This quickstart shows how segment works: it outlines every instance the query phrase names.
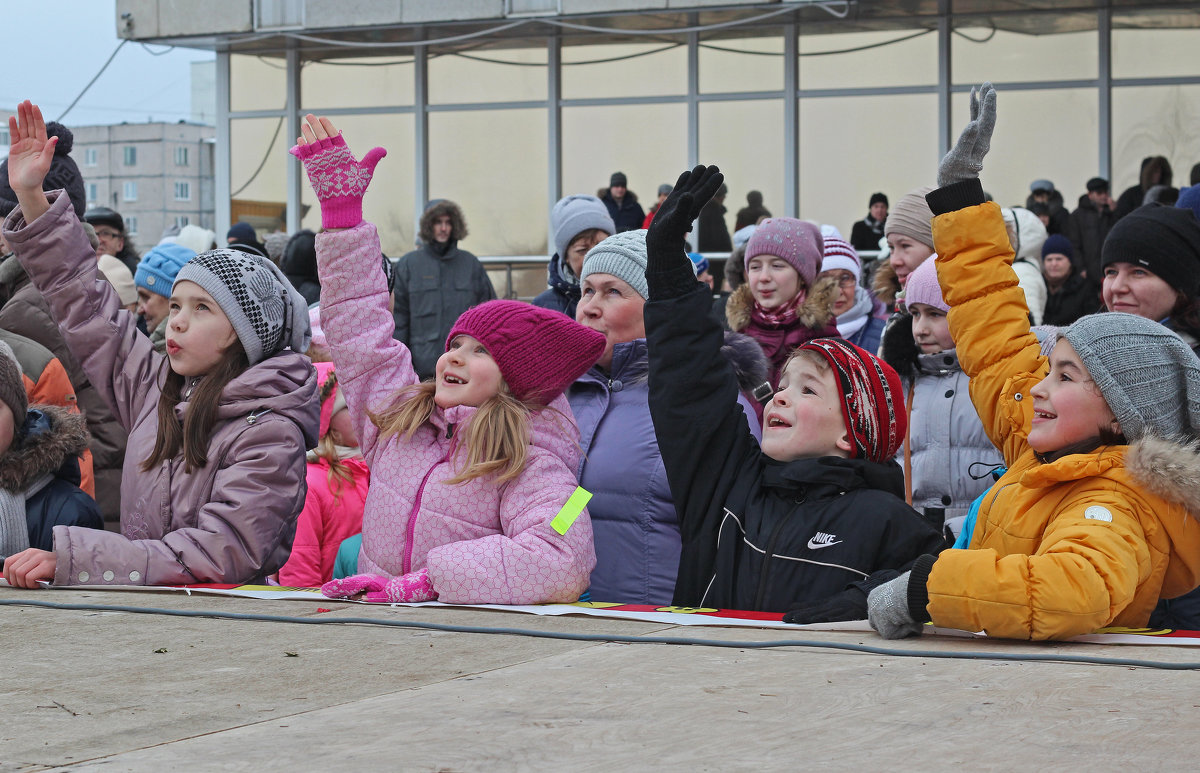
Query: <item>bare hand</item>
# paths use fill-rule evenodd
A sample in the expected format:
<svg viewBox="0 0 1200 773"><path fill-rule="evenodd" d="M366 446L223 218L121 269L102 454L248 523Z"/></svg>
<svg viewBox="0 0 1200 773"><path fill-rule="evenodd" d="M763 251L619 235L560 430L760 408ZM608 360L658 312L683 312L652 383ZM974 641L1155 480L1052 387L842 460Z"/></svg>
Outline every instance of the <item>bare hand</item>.
<svg viewBox="0 0 1200 773"><path fill-rule="evenodd" d="M297 145L301 146L319 143L321 140L338 136L339 132L328 118L323 116L318 117L310 113L305 116L305 121L301 127L302 135L297 141Z"/></svg>
<svg viewBox="0 0 1200 773"><path fill-rule="evenodd" d="M32 589L39 588L39 580L53 581L56 567L56 557L55 553L34 548L30 548L8 557L4 562L3 569L4 579L13 587Z"/></svg>
<svg viewBox="0 0 1200 773"><path fill-rule="evenodd" d="M39 107L27 100L18 105L17 116L8 118L11 142L8 159L9 184L16 193L41 190L43 181L49 170L58 138L47 138L46 126Z"/></svg>

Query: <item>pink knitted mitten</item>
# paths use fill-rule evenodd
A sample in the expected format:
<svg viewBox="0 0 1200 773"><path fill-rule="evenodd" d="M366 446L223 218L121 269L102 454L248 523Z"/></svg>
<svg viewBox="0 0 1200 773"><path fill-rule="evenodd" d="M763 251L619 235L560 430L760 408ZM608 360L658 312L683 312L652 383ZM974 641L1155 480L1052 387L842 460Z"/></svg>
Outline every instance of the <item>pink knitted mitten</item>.
<svg viewBox="0 0 1200 773"><path fill-rule="evenodd" d="M324 596L331 598L350 598L364 591L378 591L384 587L389 578L383 576L371 574L361 574L333 580L322 585L321 591Z"/></svg>
<svg viewBox="0 0 1200 773"><path fill-rule="evenodd" d="M400 576L388 579L381 589L372 588L364 597L367 601L400 603L409 602L420 602L436 600L438 593L434 590L426 568Z"/></svg>
<svg viewBox="0 0 1200 773"><path fill-rule="evenodd" d="M362 222L362 201L378 161L385 156L387 151L381 147L372 148L360 162L354 158L340 132L336 137L323 139L313 143L293 146L289 152L301 160L317 198L321 205L323 228L351 228Z"/></svg>

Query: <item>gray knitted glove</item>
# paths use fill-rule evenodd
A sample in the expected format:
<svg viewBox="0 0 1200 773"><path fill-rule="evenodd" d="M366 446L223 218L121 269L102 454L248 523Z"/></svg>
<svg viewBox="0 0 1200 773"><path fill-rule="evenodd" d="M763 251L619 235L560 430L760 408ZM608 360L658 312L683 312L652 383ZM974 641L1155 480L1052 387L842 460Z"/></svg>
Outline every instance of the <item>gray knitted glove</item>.
<svg viewBox="0 0 1200 773"><path fill-rule="evenodd" d="M924 625L915 621L910 613L908 601L908 586L911 572L906 572L898 577L873 589L868 596L868 619L871 626L885 639L897 639L920 634Z"/></svg>
<svg viewBox="0 0 1200 773"><path fill-rule="evenodd" d="M983 160L989 149L996 118L996 91L990 82L985 82L978 91L973 86L970 97L970 121L963 130L954 147L943 157L938 167L937 182L939 188L970 179L978 178L983 166Z"/></svg>

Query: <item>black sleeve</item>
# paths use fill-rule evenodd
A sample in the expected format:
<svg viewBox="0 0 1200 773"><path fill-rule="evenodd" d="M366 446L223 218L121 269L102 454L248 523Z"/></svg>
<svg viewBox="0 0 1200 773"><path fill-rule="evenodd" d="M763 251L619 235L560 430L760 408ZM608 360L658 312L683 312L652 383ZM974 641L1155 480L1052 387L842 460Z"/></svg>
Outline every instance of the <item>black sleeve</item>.
<svg viewBox="0 0 1200 773"><path fill-rule="evenodd" d="M649 406L685 543L702 527L701 518L724 501L736 471L745 465L757 463L760 451L746 424L745 414L737 401L738 389L733 369L721 353L723 331L710 315L711 297L707 287L693 281L688 294L647 302L644 313L649 353Z"/></svg>

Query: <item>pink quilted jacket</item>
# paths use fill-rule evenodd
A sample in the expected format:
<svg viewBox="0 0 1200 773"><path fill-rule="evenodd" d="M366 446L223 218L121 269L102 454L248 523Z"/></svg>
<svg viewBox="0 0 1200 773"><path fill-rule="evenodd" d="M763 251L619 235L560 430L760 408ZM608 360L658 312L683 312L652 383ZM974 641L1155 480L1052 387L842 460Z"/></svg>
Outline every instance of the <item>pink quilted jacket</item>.
<svg viewBox="0 0 1200 773"><path fill-rule="evenodd" d="M562 395L530 418L532 442L526 467L520 478L498 486L490 475L450 486L443 482L456 474L463 455L457 445L458 429L470 420L476 409L460 406L436 413L410 440L392 437L384 441L366 413L386 408L399 388L418 382L407 347L392 338L394 327L385 280L378 268L380 246L375 226L365 222L351 229L317 235L316 247L322 288L321 320L372 479L363 519L363 543L357 571L395 576L426 567L441 602L522 604L575 601L587 587L595 559L591 523L585 510L563 536L551 528L551 522L577 486L578 431L566 399Z"/></svg>

